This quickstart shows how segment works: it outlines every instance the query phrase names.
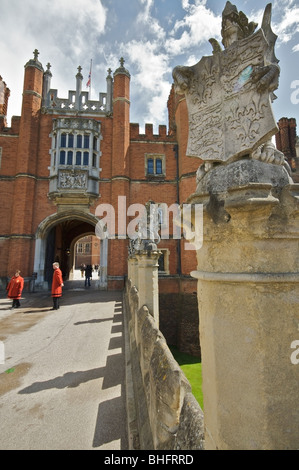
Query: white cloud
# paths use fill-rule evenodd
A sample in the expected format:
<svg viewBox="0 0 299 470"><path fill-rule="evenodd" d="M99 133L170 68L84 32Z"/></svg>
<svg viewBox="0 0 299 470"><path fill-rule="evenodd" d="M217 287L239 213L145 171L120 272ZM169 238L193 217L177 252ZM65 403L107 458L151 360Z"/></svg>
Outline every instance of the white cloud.
<svg viewBox="0 0 299 470"><path fill-rule="evenodd" d="M126 49L128 61L134 72L132 76L132 84L131 89L136 98L142 99L143 108L139 110L144 122L150 122L154 124L165 121L166 117L165 107L170 89L170 84L166 76L171 72L169 65L169 60L167 55L161 51L159 42L143 42L134 40L125 45L122 45L121 50Z"/></svg>
<svg viewBox="0 0 299 470"><path fill-rule="evenodd" d="M135 73L134 78L138 85L153 90L158 86L165 73L169 72L168 61L168 56L158 51L160 46L156 43L147 41L146 43L134 41L131 41L128 45L128 53L131 62L137 66L137 73Z"/></svg>
<svg viewBox="0 0 299 470"><path fill-rule="evenodd" d="M299 33L299 7L294 8L289 6L284 9L282 17L279 22L280 23L275 24L274 28L275 32L278 36L280 41L284 42L289 42L293 38L296 33Z"/></svg>
<svg viewBox="0 0 299 470"><path fill-rule="evenodd" d="M52 73L53 73L52 86L58 88L61 97L69 88L71 83L75 83L76 68L80 63L85 69L86 78L89 70L90 56L97 47L98 37L105 32L107 13L106 8L102 5L102 0L84 0L84 8L82 8L82 0L44 0L39 2L35 0L20 1L16 0L1 0L0 31L12 32L7 40L7 33L0 38L0 48L1 62L9 66L10 79L6 81L11 91L8 109L8 114L12 108L15 114L21 114L16 109L16 105L22 92L24 64L33 57L33 51L36 47L40 52L39 60L45 65L49 61L53 64ZM1 73L5 75L5 71Z"/></svg>
<svg viewBox="0 0 299 470"><path fill-rule="evenodd" d="M160 25L158 20L152 16L151 11L151 10L154 5L154 0L140 0L141 4L145 5L145 9L138 14L137 19L137 23L139 23L145 27L147 26L148 31L146 32L150 32L156 39L156 40L160 39L160 40L165 38L165 32L161 26Z"/></svg>
<svg viewBox="0 0 299 470"><path fill-rule="evenodd" d="M219 38L221 29L221 17L217 16L210 10L205 7L205 1L198 1L194 4L189 4L188 0L183 0L182 4L187 13L183 20L177 21L173 30L173 36L178 34L182 29L183 31L179 38L174 37L170 38L167 45L167 50L174 55L178 55L184 52L191 47L195 46L207 41L212 37Z"/></svg>

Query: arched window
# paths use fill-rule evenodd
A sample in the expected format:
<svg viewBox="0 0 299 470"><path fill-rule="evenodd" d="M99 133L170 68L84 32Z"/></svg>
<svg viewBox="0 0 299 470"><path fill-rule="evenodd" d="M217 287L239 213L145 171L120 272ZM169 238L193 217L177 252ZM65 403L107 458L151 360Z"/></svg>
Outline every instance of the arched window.
<svg viewBox="0 0 299 470"><path fill-rule="evenodd" d="M83 159L83 164L84 166L88 166L89 164L89 152L84 152Z"/></svg>
<svg viewBox="0 0 299 470"><path fill-rule="evenodd" d="M82 136L83 135L79 134L77 136L77 148L82 148Z"/></svg>
<svg viewBox="0 0 299 470"><path fill-rule="evenodd" d="M165 168L165 155L153 154L146 154L145 157L145 161L146 175L149 176L153 177L154 176L161 177L165 176L166 173Z"/></svg>
<svg viewBox="0 0 299 470"><path fill-rule="evenodd" d="M68 151L67 158L67 165L72 165L73 163L73 151Z"/></svg>
<svg viewBox="0 0 299 470"><path fill-rule="evenodd" d="M64 133L61 134L60 147L66 147L66 139L67 135Z"/></svg>
<svg viewBox="0 0 299 470"><path fill-rule="evenodd" d="M69 134L68 137L68 148L73 148L74 146L74 136L73 134Z"/></svg>
<svg viewBox="0 0 299 470"><path fill-rule="evenodd" d="M90 136L85 134L84 137L84 148L87 149L89 148L90 142Z"/></svg>
<svg viewBox="0 0 299 470"><path fill-rule="evenodd" d="M149 175L153 175L154 173L154 160L150 158L150 159L147 160L147 172Z"/></svg>
<svg viewBox="0 0 299 470"><path fill-rule="evenodd" d="M59 164L61 165L65 165L66 153L64 150L61 150L60 153L60 159Z"/></svg>
<svg viewBox="0 0 299 470"><path fill-rule="evenodd" d="M77 165L81 166L82 160L82 153L79 151L77 151L76 154L76 165Z"/></svg>
<svg viewBox="0 0 299 470"><path fill-rule="evenodd" d="M163 173L162 168L162 160L158 158L156 160L156 174L162 175L161 174Z"/></svg>

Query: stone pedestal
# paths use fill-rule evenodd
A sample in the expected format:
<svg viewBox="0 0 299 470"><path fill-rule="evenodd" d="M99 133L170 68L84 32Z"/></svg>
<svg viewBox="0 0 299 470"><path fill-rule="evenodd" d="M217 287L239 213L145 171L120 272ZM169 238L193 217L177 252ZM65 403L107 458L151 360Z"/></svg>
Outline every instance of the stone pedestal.
<svg viewBox="0 0 299 470"><path fill-rule="evenodd" d="M298 327L299 323L299 185L293 185L283 167L249 161L247 165L241 162L211 170L198 185L197 191L187 202L204 205L204 242L197 254L199 269L191 274L198 279L198 298L200 321L200 338L202 357L205 433L206 449L260 450L265 449L299 449L299 418L298 395L299 366L291 363L292 342L299 339ZM238 171L243 164L243 172Z"/></svg>
<svg viewBox="0 0 299 470"><path fill-rule="evenodd" d="M159 329L159 301L158 278L158 259L162 252L156 251L138 251L135 255L138 261L138 274L139 310L142 306L146 305L150 313L154 318Z"/></svg>
<svg viewBox="0 0 299 470"><path fill-rule="evenodd" d="M132 285L133 286L135 286L138 290L138 262L136 257L134 256L136 255L131 255L128 260L128 278L131 279Z"/></svg>

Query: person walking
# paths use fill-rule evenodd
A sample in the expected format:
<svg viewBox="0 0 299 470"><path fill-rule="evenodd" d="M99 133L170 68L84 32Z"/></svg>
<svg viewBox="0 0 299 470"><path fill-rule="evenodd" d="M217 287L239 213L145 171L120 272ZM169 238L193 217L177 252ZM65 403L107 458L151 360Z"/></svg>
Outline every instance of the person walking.
<svg viewBox="0 0 299 470"><path fill-rule="evenodd" d="M52 292L51 290L53 301L53 308L51 309L55 310L59 309L59 299L62 295L62 288L64 285L62 277L62 273L59 267L59 263L54 261L53 266L53 271L54 269L52 284Z"/></svg>
<svg viewBox="0 0 299 470"><path fill-rule="evenodd" d="M20 300L24 286L24 278L20 276L20 270L16 270L15 274L10 280L6 288L8 297L9 298L13 300L12 307L10 308L19 308L20 306Z"/></svg>
<svg viewBox="0 0 299 470"><path fill-rule="evenodd" d="M91 286L92 271L92 267L91 265L87 265L85 271L85 288L88 284L88 286Z"/></svg>
<svg viewBox="0 0 299 470"><path fill-rule="evenodd" d="M85 269L86 267L84 263L82 263L80 267L81 274L81 278L85 277L84 276Z"/></svg>

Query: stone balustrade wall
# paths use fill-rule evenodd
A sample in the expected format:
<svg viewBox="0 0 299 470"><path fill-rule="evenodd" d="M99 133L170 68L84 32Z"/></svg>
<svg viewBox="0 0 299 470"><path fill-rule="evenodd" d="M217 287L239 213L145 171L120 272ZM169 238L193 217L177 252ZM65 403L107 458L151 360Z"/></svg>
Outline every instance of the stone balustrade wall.
<svg viewBox="0 0 299 470"><path fill-rule="evenodd" d="M139 308L139 291L129 278L127 282L125 296L126 312L130 343L130 356L135 397L136 411L136 426L138 430L140 449L155 450L204 450L204 436L203 413L198 403L192 393L190 385L178 364L173 357L162 334L159 330L156 322L146 305Z"/></svg>

